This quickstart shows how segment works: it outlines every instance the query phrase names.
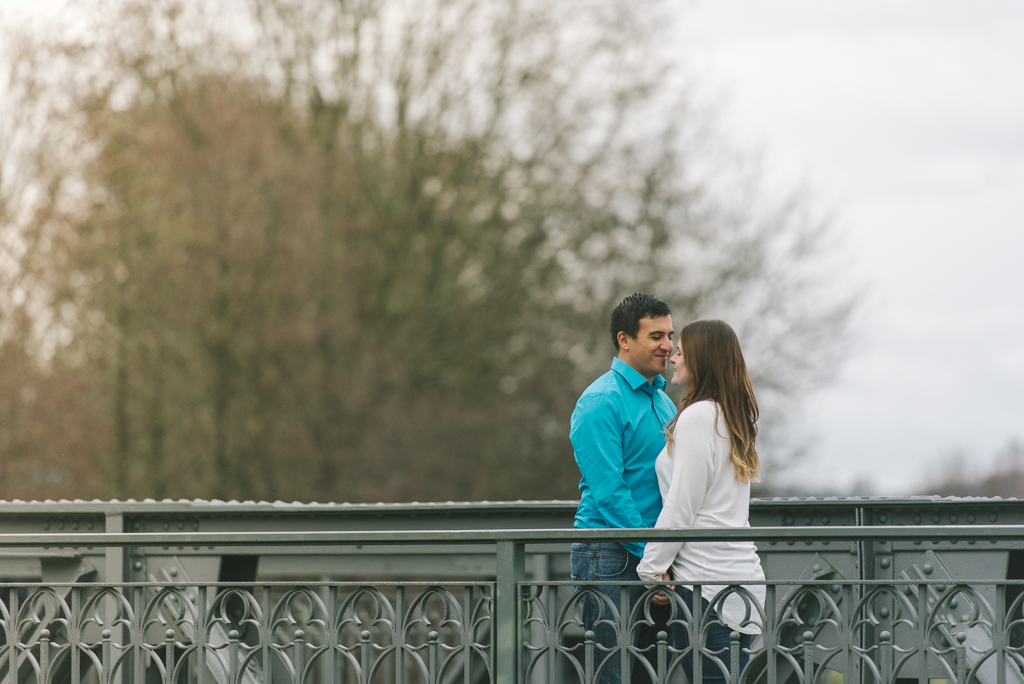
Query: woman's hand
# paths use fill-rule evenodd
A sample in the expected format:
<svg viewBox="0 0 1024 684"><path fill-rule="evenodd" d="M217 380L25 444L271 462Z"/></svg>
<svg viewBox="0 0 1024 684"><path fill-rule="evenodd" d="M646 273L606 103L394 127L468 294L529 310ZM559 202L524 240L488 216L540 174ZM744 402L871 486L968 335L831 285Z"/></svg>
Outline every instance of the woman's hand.
<svg viewBox="0 0 1024 684"><path fill-rule="evenodd" d="M658 605L667 605L670 599L666 593L660 592L652 596L652 602ZM673 578L667 573L662 574L662 581L669 581ZM675 585L667 585L667 588L671 590L675 590Z"/></svg>

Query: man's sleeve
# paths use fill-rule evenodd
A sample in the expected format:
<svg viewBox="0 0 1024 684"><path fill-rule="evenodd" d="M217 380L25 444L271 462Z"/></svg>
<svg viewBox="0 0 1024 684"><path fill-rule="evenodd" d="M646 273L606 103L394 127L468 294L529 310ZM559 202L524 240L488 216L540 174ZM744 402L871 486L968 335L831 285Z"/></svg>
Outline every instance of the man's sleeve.
<svg viewBox="0 0 1024 684"><path fill-rule="evenodd" d="M624 468L621 421L611 400L603 395L588 395L580 399L573 414L570 436L574 449L575 458L597 506L609 528L640 528L645 527L630 490L623 478ZM643 556L643 542L623 543L627 550L638 556Z"/></svg>

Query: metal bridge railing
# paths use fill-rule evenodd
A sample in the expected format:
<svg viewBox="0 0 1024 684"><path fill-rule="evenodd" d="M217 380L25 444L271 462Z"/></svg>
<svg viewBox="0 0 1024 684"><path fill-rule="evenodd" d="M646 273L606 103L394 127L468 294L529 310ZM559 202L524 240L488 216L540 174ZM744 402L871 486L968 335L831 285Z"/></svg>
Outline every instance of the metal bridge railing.
<svg viewBox="0 0 1024 684"><path fill-rule="evenodd" d="M891 527L769 527L726 530L532 530L153 533L0 534L0 549L162 548L231 547L254 553L272 547L353 547L362 545L480 547L495 557L494 581L452 583L427 577L425 582L382 582L369 575L361 582L195 582L169 571L165 581L140 583L9 583L0 585L0 676L5 684L340 684L347 682L545 684L561 682L597 683L618 652L621 681L679 682L718 670L727 682L758 684L898 684L939 679L982 684L1024 684L1024 581L992 576L987 568L971 573L970 555L986 547L1024 542L1024 526L912 526ZM768 577L764 607L739 585L723 587L711 606L739 600L761 633L743 654L737 641L717 651L705 648L701 637L715 618L697 602L688 606L673 593L668 608L655 607L656 588L644 588L634 600L626 590L618 604L602 599L596 583L526 580L526 547L579 541L688 540L753 540L763 548L811 542L855 549L869 543L921 545L919 557L892 579L841 578L817 560L808 576ZM587 595L601 603L600 620L615 633L614 646L603 645L584 629L580 604ZM929 547L965 541L956 567ZM634 634L643 629L661 632L648 648L635 646ZM690 636L684 648L672 637L681 630Z"/></svg>
<svg viewBox="0 0 1024 684"><path fill-rule="evenodd" d="M110 684L134 682L153 684L292 684L376 682L494 682L493 583L465 583L458 585L415 583L365 585L352 583L264 584L254 586L135 583L130 585L3 585L9 597L0 608L4 643L0 648L0 672L9 684Z"/></svg>
<svg viewBox="0 0 1024 684"><path fill-rule="evenodd" d="M807 581L798 583L762 582L768 595L763 607L741 586L725 586L709 604L714 610L730 599L743 601L749 621L758 623L761 633L748 648L742 648L736 631L729 646L707 647L701 637L712 624L721 624L715 614L703 608L696 588L692 605L670 592L671 605L659 607L650 601L659 589L648 588L638 600L630 601L625 591L620 606L590 586L576 586L564 597L557 591L573 583L523 583L524 648L519 682L599 682L608 666L621 667L620 680L660 682L702 681L702 674L713 674L727 682L769 683L838 682L878 683L951 681L1018 684L1024 681L1024 627L1021 616L1024 582L877 581ZM600 621L614 630L616 646L601 646L592 631L583 632L579 604L582 596L591 596L601 605ZM645 647L636 646L635 636L643 630L658 630L655 643ZM682 646L673 645L672 634L681 631L686 635ZM994 605L980 589L990 589L998 598ZM626 654L628 659L611 659L615 654ZM741 666L741 653L750 661Z"/></svg>

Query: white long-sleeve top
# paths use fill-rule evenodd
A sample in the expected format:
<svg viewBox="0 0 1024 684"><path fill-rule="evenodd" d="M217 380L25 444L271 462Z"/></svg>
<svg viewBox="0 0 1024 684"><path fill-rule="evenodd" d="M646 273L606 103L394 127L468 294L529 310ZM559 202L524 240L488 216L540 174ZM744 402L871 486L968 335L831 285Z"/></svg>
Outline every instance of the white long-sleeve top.
<svg viewBox="0 0 1024 684"><path fill-rule="evenodd" d="M665 447L657 458L655 467L664 506L654 527L659 528L718 528L749 527L750 484L738 480L731 459L731 444L724 416L715 401L702 401L687 407L680 415L674 427L672 453ZM765 579L754 542L648 542L637 570L641 581L660 582L664 573L669 572L673 580L685 585L689 582L726 582ZM737 631L755 634L760 632L759 618L755 607L749 610L740 596L731 594L718 614L724 622ZM721 584L703 584L702 596L710 601L725 586ZM765 585L744 586L763 607L765 597Z"/></svg>

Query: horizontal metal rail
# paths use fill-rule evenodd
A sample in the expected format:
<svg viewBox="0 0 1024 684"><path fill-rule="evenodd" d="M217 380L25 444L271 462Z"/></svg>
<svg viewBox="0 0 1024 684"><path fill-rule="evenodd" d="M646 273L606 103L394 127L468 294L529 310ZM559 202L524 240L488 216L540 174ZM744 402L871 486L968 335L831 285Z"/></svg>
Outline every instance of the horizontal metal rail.
<svg viewBox="0 0 1024 684"><path fill-rule="evenodd" d="M451 585L461 587L493 587L493 581L322 581L310 582L298 581L212 582L177 581L173 580L149 582L0 582L0 589L57 589L87 587L92 590L141 588L146 589L176 588L202 586L212 589L250 589L254 586L273 588L292 588L298 586L313 586L321 588L363 588L369 586L376 588L426 588ZM984 585L1014 587L1024 587L1024 579L1008 580L964 579L872 579L868 580L834 579L823 580L807 579L785 579L763 580L730 579L719 584L751 586L789 586L812 587L861 586L867 587L882 586L888 587L925 586ZM661 582L610 580L581 581L577 580L530 580L519 582L522 586L551 587L606 586L625 587L629 586L648 587L680 584L675 579Z"/></svg>
<svg viewBox="0 0 1024 684"><path fill-rule="evenodd" d="M1024 540L1024 525L915 525L865 527L851 526L727 528L723 529L520 529L474 530L311 531L307 532L224 532L26 533L0 534L0 548L53 547L258 546L399 544L422 544L443 543L486 544L499 542L544 543L587 541L763 541L768 542L809 541L978 541Z"/></svg>

